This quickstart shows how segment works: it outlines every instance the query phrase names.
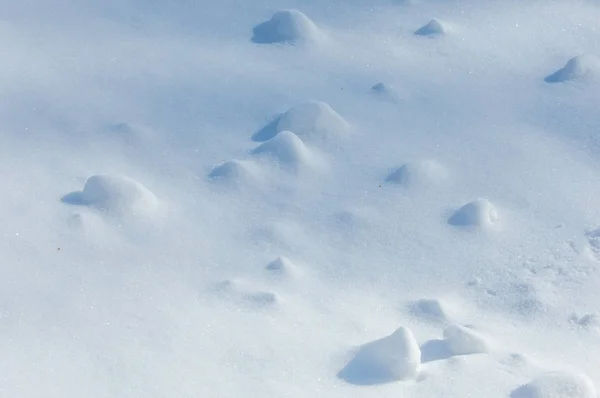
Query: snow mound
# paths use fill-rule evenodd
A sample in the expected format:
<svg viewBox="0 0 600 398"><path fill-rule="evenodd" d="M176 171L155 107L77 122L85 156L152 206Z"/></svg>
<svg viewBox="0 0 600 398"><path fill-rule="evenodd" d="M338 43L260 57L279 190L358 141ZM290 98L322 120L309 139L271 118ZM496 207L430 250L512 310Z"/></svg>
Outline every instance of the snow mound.
<svg viewBox="0 0 600 398"><path fill-rule="evenodd" d="M420 299L413 302L409 303L408 308L410 313L421 318L423 318L440 322L445 322L450 319L448 306L444 301L437 299Z"/></svg>
<svg viewBox="0 0 600 398"><path fill-rule="evenodd" d="M592 55L584 54L579 56L569 59L565 65L565 66L545 78L544 80L549 83L556 83L581 79L585 78L593 74L598 74L600 70L600 61Z"/></svg>
<svg viewBox="0 0 600 398"><path fill-rule="evenodd" d="M371 87L371 92L383 99L393 102L398 102L400 98L398 94L393 88L388 85L384 84L383 82L379 82Z"/></svg>
<svg viewBox="0 0 600 398"><path fill-rule="evenodd" d="M296 168L311 162L311 155L301 139L295 134L290 131L281 131L274 137L258 146L252 153L258 156L268 156L283 165Z"/></svg>
<svg viewBox="0 0 600 398"><path fill-rule="evenodd" d="M415 35L422 36L429 36L444 35L447 30L444 26L440 21L436 19L432 19L432 20L422 27L415 31Z"/></svg>
<svg viewBox="0 0 600 398"><path fill-rule="evenodd" d="M444 337L447 349L453 355L466 355L480 353L486 353L490 351L490 345L486 339L476 331L466 327L458 325L450 325L444 331Z"/></svg>
<svg viewBox="0 0 600 398"><path fill-rule="evenodd" d="M297 270L295 264L288 258L284 256L281 256L268 264L265 268L271 274L283 277L286 276L290 276L296 274Z"/></svg>
<svg viewBox="0 0 600 398"><path fill-rule="evenodd" d="M445 168L437 162L432 160L422 160L419 161L408 163L393 171L385 180L388 182L405 185L406 186L435 186L439 185L448 178L448 174Z"/></svg>
<svg viewBox="0 0 600 398"><path fill-rule="evenodd" d="M243 185L251 182L257 179L257 172L249 162L237 160L230 160L214 168L208 175L209 179L213 181L224 182L236 185L242 184Z"/></svg>
<svg viewBox="0 0 600 398"><path fill-rule="evenodd" d="M238 302L255 306L264 307L272 306L280 302L279 296L273 292L257 289L251 284L247 282L238 280L226 280L221 282L217 286L217 290L221 293Z"/></svg>
<svg viewBox="0 0 600 398"><path fill-rule="evenodd" d="M158 208L159 202L158 198L147 188L139 182L128 177L119 175L95 175L87 179L82 192L74 192L63 197L62 201L69 204L90 206L108 213L140 215L154 212Z"/></svg>
<svg viewBox="0 0 600 398"><path fill-rule="evenodd" d="M573 374L562 372L552 372L539 376L527 384L520 387L511 394L510 398L597 398L595 387L591 380L585 375L581 374Z"/></svg>
<svg viewBox="0 0 600 398"><path fill-rule="evenodd" d="M149 128L144 126L123 122L108 126L105 131L108 135L118 139L126 144L131 145L157 138L156 137L156 133Z"/></svg>
<svg viewBox="0 0 600 398"><path fill-rule="evenodd" d="M581 316L574 314L570 318L573 323L581 327L586 328L600 328L600 316L595 313L589 313Z"/></svg>
<svg viewBox="0 0 600 398"><path fill-rule="evenodd" d="M327 103L319 101L309 101L297 105L291 108L281 116L277 124L277 132L290 131L307 140L318 138L325 140L338 138L343 132L349 128L349 124Z"/></svg>
<svg viewBox="0 0 600 398"><path fill-rule="evenodd" d="M317 42L322 34L314 23L303 13L297 10L283 10L275 13L269 20L254 27L252 41L261 44L283 43L296 44L310 42Z"/></svg>
<svg viewBox="0 0 600 398"><path fill-rule="evenodd" d="M449 224L457 226L491 227L498 219L498 212L491 202L486 199L478 199L468 203L455 212L448 220Z"/></svg>
<svg viewBox="0 0 600 398"><path fill-rule="evenodd" d="M414 379L419 373L421 365L421 352L413 334L409 329L401 327L388 336L365 345L360 348L353 359L337 375L349 383L365 385L377 384L400 380Z"/></svg>

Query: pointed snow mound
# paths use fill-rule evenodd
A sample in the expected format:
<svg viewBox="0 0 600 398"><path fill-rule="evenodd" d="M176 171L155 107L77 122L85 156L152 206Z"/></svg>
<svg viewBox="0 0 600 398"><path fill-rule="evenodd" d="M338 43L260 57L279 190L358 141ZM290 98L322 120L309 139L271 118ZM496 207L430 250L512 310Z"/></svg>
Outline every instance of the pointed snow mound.
<svg viewBox="0 0 600 398"><path fill-rule="evenodd" d="M444 337L448 351L453 355L467 355L479 353L486 353L490 351L490 346L488 342L484 337L474 330L469 328L458 325L451 325L444 330Z"/></svg>
<svg viewBox="0 0 600 398"><path fill-rule="evenodd" d="M96 175L89 178L86 182L82 192L75 192L65 196L62 200L66 203L80 205L85 205L114 214L129 214L138 215L150 213L157 209L159 202L156 196L142 184L126 176L114 175Z"/></svg>
<svg viewBox="0 0 600 398"><path fill-rule="evenodd" d="M395 102L399 101L400 97L396 91L391 87L383 83L384 82L380 82L371 87L371 92L379 97L390 101Z"/></svg>
<svg viewBox="0 0 600 398"><path fill-rule="evenodd" d="M549 83L556 83L581 79L585 78L593 74L600 74L600 60L590 55L585 54L570 59L563 68L560 69L545 78L545 81Z"/></svg>
<svg viewBox="0 0 600 398"><path fill-rule="evenodd" d="M339 377L353 384L367 385L384 383L393 381L413 379L418 375L421 365L421 352L413 334L409 329L401 327L392 334L379 340L367 344L361 347L355 356L339 373Z"/></svg>
<svg viewBox="0 0 600 398"><path fill-rule="evenodd" d="M436 19L432 19L432 20L422 27L415 31L415 35L422 36L431 36L442 35L446 34L447 30L444 26L440 21Z"/></svg>
<svg viewBox="0 0 600 398"><path fill-rule="evenodd" d="M277 131L291 131L304 139L309 140L317 139L328 140L338 138L349 128L349 124L328 104L320 101L311 101L294 106L289 109L286 113L282 115L277 124Z"/></svg>
<svg viewBox="0 0 600 398"><path fill-rule="evenodd" d="M510 394L511 398L582 398L597 398L595 387L591 380L585 375L581 374L573 374L561 372L553 372L539 376L527 384L522 386Z"/></svg>
<svg viewBox="0 0 600 398"><path fill-rule="evenodd" d="M478 199L469 203L468 203L455 212L448 221L450 225L461 226L468 226L484 228L492 226L498 219L498 214L496 209L491 202L485 199Z"/></svg>
<svg viewBox="0 0 600 398"><path fill-rule="evenodd" d="M293 272L294 265L291 260L284 256L282 256L269 263L265 268L266 270L272 273L283 275L289 274L289 273Z"/></svg>
<svg viewBox="0 0 600 398"><path fill-rule="evenodd" d="M432 160L423 160L405 164L388 175L385 181L392 183L401 184L407 186L435 186L440 185L443 181L447 179L447 172L444 167L437 162Z"/></svg>
<svg viewBox="0 0 600 398"><path fill-rule="evenodd" d="M303 13L297 10L283 10L275 13L269 20L254 27L252 41L256 43L263 44L282 43L297 44L309 42L317 42L321 35L316 25Z"/></svg>
<svg viewBox="0 0 600 398"><path fill-rule="evenodd" d="M282 131L269 140L263 143L252 152L254 155L263 156L268 156L272 158L282 165L294 167L295 168L310 163L311 158L310 153L300 138L295 134L289 131Z"/></svg>
<svg viewBox="0 0 600 398"><path fill-rule="evenodd" d="M207 177L213 181L222 182L237 185L241 184L244 185L251 182L257 178L257 174L250 163L248 162L237 160L230 160L214 168Z"/></svg>

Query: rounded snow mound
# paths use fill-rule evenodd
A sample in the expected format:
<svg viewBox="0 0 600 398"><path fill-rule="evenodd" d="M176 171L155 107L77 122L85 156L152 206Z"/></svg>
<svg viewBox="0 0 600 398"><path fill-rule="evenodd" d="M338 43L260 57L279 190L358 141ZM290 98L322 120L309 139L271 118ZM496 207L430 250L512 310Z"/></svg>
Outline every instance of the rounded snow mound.
<svg viewBox="0 0 600 398"><path fill-rule="evenodd" d="M249 162L237 160L230 160L216 167L210 172L208 176L212 181L225 182L232 184L245 184L257 179L257 172Z"/></svg>
<svg viewBox="0 0 600 398"><path fill-rule="evenodd" d="M289 166L296 168L311 162L311 155L301 139L295 134L289 131L281 131L274 137L263 143L255 149L254 149L252 153L259 156L269 156L282 165Z"/></svg>
<svg viewBox="0 0 600 398"><path fill-rule="evenodd" d="M422 27L415 31L415 35L422 36L431 36L442 35L446 34L447 30L444 25L440 21L436 19L432 19L432 20Z"/></svg>
<svg viewBox="0 0 600 398"><path fill-rule="evenodd" d="M439 185L448 178L448 174L444 166L433 160L422 160L405 164L388 175L385 181L408 186L435 186Z"/></svg>
<svg viewBox="0 0 600 398"><path fill-rule="evenodd" d="M452 215L448 221L450 225L460 226L491 227L498 219L498 212L491 202L486 199L478 199L463 206Z"/></svg>
<svg viewBox="0 0 600 398"><path fill-rule="evenodd" d="M291 131L307 140L318 138L325 140L336 138L349 128L349 124L327 103L319 101L310 101L297 105L291 108L281 116L277 124L277 131Z"/></svg>
<svg viewBox="0 0 600 398"><path fill-rule="evenodd" d="M261 44L284 43L295 44L318 41L321 35L319 30L315 24L303 13L297 10L284 10L276 12L270 19L254 27L252 41Z"/></svg>
<svg viewBox="0 0 600 398"><path fill-rule="evenodd" d="M437 299L420 299L409 303L408 307L409 311L412 315L422 318L439 322L445 322L450 319L449 308L445 301Z"/></svg>
<svg viewBox="0 0 600 398"><path fill-rule="evenodd" d="M484 337L474 330L469 328L458 325L450 325L444 331L444 337L448 351L453 355L467 355L479 353L486 353L490 351L490 345Z"/></svg>
<svg viewBox="0 0 600 398"><path fill-rule="evenodd" d="M545 78L545 81L549 83L556 83L581 79L585 78L593 74L599 74L600 70L600 60L593 56L586 54L585 54L569 59L565 65L565 66Z"/></svg>
<svg viewBox="0 0 600 398"><path fill-rule="evenodd" d="M128 177L119 175L94 175L87 180L82 191L72 193L63 197L63 202L78 205L86 205L109 213L122 214L126 213L136 215L148 214L153 212L158 208L159 202L158 198L147 188L139 182Z"/></svg>
<svg viewBox="0 0 600 398"><path fill-rule="evenodd" d="M520 387L511 394L511 398L597 398L595 387L591 380L585 375L581 374L573 374L562 372L552 372L539 376L527 384Z"/></svg>
<svg viewBox="0 0 600 398"><path fill-rule="evenodd" d="M360 347L354 358L338 373L339 377L353 384L377 384L400 380L415 379L420 371L421 363L421 352L413 334L409 329L401 327L390 335Z"/></svg>

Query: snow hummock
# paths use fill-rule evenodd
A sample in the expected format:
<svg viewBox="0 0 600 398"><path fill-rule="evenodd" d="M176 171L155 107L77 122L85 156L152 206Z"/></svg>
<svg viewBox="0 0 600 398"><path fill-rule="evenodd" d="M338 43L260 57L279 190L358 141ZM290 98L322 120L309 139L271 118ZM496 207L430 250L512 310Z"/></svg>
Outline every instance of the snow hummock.
<svg viewBox="0 0 600 398"><path fill-rule="evenodd" d="M297 44L307 42L314 42L318 41L321 35L316 25L303 12L292 9L290 10L284 10L276 12L269 20L254 27L252 41L260 44L283 43Z"/></svg>
<svg viewBox="0 0 600 398"><path fill-rule="evenodd" d="M448 220L449 224L457 226L466 226L481 227L483 228L492 226L498 219L498 212L492 203L486 199L477 199L477 200L467 203L455 212Z"/></svg>
<svg viewBox="0 0 600 398"><path fill-rule="evenodd" d="M389 85L382 82L379 82L371 87L371 91L380 98L392 102L398 102L400 98L399 94Z"/></svg>
<svg viewBox="0 0 600 398"><path fill-rule="evenodd" d="M433 19L425 25L415 31L415 34L421 36L427 36L442 35L446 33L446 29L442 23L438 19Z"/></svg>
<svg viewBox="0 0 600 398"><path fill-rule="evenodd" d="M325 140L336 139L343 136L344 132L349 128L349 124L328 104L324 102L312 100L297 105L291 108L281 116L277 124L277 132L289 130L308 141L313 140Z"/></svg>
<svg viewBox="0 0 600 398"><path fill-rule="evenodd" d="M551 372L539 376L535 378L530 382L520 387L511 393L510 398L596 398L597 396L594 384L587 375L562 372Z"/></svg>
<svg viewBox="0 0 600 398"><path fill-rule="evenodd" d="M444 338L448 351L453 355L465 355L481 353L486 353L490 351L490 345L486 338L473 329L458 325L449 325L444 331Z"/></svg>
<svg viewBox="0 0 600 398"><path fill-rule="evenodd" d="M239 184L249 184L256 180L258 176L254 166L251 162L235 159L227 161L216 167L209 173L208 177L213 181L225 182L236 185Z"/></svg>
<svg viewBox="0 0 600 398"><path fill-rule="evenodd" d="M582 54L568 60L566 64L560 69L545 78L545 81L549 83L555 83L581 79L585 78L591 75L600 74L600 60L589 54Z"/></svg>
<svg viewBox="0 0 600 398"><path fill-rule="evenodd" d="M297 135L290 131L281 131L274 137L260 145L251 152L258 156L267 156L284 166L288 166L294 168L298 168L311 164L311 154L302 141Z"/></svg>
<svg viewBox="0 0 600 398"><path fill-rule="evenodd" d="M139 215L151 213L157 209L159 202L158 198L147 188L139 182L126 176L118 175L94 175L87 179L82 191L78 192L74 192L63 197L63 202L70 204L89 206L109 213L118 214L130 213L128 214Z"/></svg>
<svg viewBox="0 0 600 398"><path fill-rule="evenodd" d="M423 298L409 303L408 309L412 315L428 320L432 320L440 322L446 322L450 320L449 308L446 302L440 299L433 299Z"/></svg>
<svg viewBox="0 0 600 398"><path fill-rule="evenodd" d="M409 187L410 186L437 186L444 182L448 177L448 173L444 166L434 160L426 159L424 160L416 161L407 163L390 173L386 179L387 182L399 184Z"/></svg>
<svg viewBox="0 0 600 398"><path fill-rule="evenodd" d="M351 361L338 373L339 377L353 384L369 385L416 378L419 373L421 366L420 358L421 352L413 334L408 328L400 327L395 332L388 336L362 346Z"/></svg>
<svg viewBox="0 0 600 398"><path fill-rule="evenodd" d="M280 256L268 264L267 264L265 268L269 273L283 277L284 276L286 277L291 276L297 273L297 267L289 258L284 256Z"/></svg>

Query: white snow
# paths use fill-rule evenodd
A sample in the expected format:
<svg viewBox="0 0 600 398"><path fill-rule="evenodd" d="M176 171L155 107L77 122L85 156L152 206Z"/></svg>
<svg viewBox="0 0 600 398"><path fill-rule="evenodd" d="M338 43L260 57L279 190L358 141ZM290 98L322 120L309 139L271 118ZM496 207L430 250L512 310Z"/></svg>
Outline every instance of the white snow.
<svg viewBox="0 0 600 398"><path fill-rule="evenodd" d="M388 175L386 181L404 185L408 187L424 187L431 186L433 187L441 185L448 179L448 171L440 164L434 160L427 159L406 163Z"/></svg>
<svg viewBox="0 0 600 398"><path fill-rule="evenodd" d="M429 36L442 35L446 33L446 29L442 23L442 22L436 19L433 19L417 30L415 32L416 35L423 36Z"/></svg>
<svg viewBox="0 0 600 398"><path fill-rule="evenodd" d="M600 74L600 61L595 56L587 54L582 54L568 60L564 66L552 74L546 77L545 81L549 83L556 83L580 79L583 79L592 75Z"/></svg>
<svg viewBox="0 0 600 398"><path fill-rule="evenodd" d="M316 26L305 14L298 10L283 10L275 13L269 20L254 27L252 41L263 44L280 43L287 43L296 44L304 42L315 42L319 40L320 32Z"/></svg>
<svg viewBox="0 0 600 398"><path fill-rule="evenodd" d="M597 397L594 385L586 375L580 374L573 374L562 372L551 372L537 377L530 382L516 390L511 394L511 398L595 398Z"/></svg>
<svg viewBox="0 0 600 398"><path fill-rule="evenodd" d="M109 213L120 214L129 213L134 214L147 214L155 211L159 203L158 198L149 190L139 182L125 176L117 175L94 175L87 179L82 191L68 194L63 197L63 202L75 205L87 205Z"/></svg>
<svg viewBox="0 0 600 398"><path fill-rule="evenodd" d="M356 0L0 1L0 169L3 183L0 198L0 397L95 398L156 397L285 398L574 397L591 397L600 385L600 123L597 110L600 103L600 2L585 0Z"/></svg>
<svg viewBox="0 0 600 398"><path fill-rule="evenodd" d="M303 138L309 140L332 140L341 137L349 127L348 123L328 104L320 101L310 101L296 105L281 116L277 124L277 131L291 131Z"/></svg>
<svg viewBox="0 0 600 398"><path fill-rule="evenodd" d="M490 344L486 338L476 331L470 328L455 324L447 327L444 331L444 339L449 352L453 355L465 355L481 353L485 353L490 351Z"/></svg>
<svg viewBox="0 0 600 398"><path fill-rule="evenodd" d="M414 379L419 374L421 353L412 331L404 327L400 327L391 335L361 346L354 357L340 372L337 376L353 384L365 385L385 383L400 380Z"/></svg>
<svg viewBox="0 0 600 398"><path fill-rule="evenodd" d="M483 228L492 226L499 219L498 211L490 201L486 199L477 199L464 205L455 212L449 219L449 223L456 226L468 226L481 227Z"/></svg>

